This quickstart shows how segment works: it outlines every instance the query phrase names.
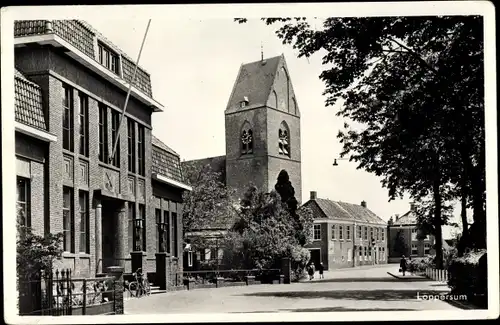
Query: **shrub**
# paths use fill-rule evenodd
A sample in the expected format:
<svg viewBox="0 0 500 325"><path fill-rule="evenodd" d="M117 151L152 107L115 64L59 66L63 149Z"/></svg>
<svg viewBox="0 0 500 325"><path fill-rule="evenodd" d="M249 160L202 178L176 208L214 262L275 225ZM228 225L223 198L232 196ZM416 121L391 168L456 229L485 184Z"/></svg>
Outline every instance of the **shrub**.
<svg viewBox="0 0 500 325"><path fill-rule="evenodd" d="M306 265L310 258L310 254L309 250L303 247L299 246L289 246L289 253L291 264L291 281L298 281L306 276L305 271Z"/></svg>
<svg viewBox="0 0 500 325"><path fill-rule="evenodd" d="M451 294L465 294L470 301L476 301L476 296L481 296L483 300L479 304L486 305L487 289L487 257L485 248L480 250L470 251L462 257L457 257L452 260L448 269L449 273L448 285L451 289Z"/></svg>
<svg viewBox="0 0 500 325"><path fill-rule="evenodd" d="M428 257L414 258L408 263L408 270L411 272L419 273L424 272L427 268L431 268L435 266L434 260L434 256L426 256Z"/></svg>

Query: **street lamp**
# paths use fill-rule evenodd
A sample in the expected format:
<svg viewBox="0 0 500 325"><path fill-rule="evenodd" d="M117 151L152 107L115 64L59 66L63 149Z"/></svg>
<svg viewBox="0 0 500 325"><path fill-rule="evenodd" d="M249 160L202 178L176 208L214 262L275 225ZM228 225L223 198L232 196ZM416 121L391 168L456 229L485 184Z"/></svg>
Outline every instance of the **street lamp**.
<svg viewBox="0 0 500 325"><path fill-rule="evenodd" d="M332 165L334 166L338 166L337 160L350 160L347 158L337 158L335 159L334 160L334 161Z"/></svg>

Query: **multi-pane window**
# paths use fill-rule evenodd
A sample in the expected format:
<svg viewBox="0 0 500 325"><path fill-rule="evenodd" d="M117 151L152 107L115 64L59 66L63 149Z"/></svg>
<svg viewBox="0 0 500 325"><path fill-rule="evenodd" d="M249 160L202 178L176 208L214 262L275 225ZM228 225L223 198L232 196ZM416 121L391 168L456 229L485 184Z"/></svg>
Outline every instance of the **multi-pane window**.
<svg viewBox="0 0 500 325"><path fill-rule="evenodd" d="M135 173L135 123L131 118L127 119L127 123L128 147L128 171L134 173Z"/></svg>
<svg viewBox="0 0 500 325"><path fill-rule="evenodd" d="M365 245L364 250L364 259L366 262L367 258L367 248Z"/></svg>
<svg viewBox="0 0 500 325"><path fill-rule="evenodd" d="M317 224L313 225L313 240L321 240L321 225Z"/></svg>
<svg viewBox="0 0 500 325"><path fill-rule="evenodd" d="M106 67L108 69L117 74L119 73L118 66L118 55L116 54L108 48L102 45L103 44L98 44L98 57L99 63Z"/></svg>
<svg viewBox="0 0 500 325"><path fill-rule="evenodd" d="M416 244L412 244L411 247L411 254L413 255L417 255L418 253L418 249Z"/></svg>
<svg viewBox="0 0 500 325"><path fill-rule="evenodd" d="M145 130L144 126L138 125L138 174L144 176L145 176Z"/></svg>
<svg viewBox="0 0 500 325"><path fill-rule="evenodd" d="M374 238L374 231L373 227L370 227L370 240L373 240Z"/></svg>
<svg viewBox="0 0 500 325"><path fill-rule="evenodd" d="M368 239L368 227L365 226L364 229L364 234L363 239L366 240Z"/></svg>
<svg viewBox="0 0 500 325"><path fill-rule="evenodd" d="M241 136L242 155L248 154L252 154L253 152L253 132L251 128L245 127L242 131Z"/></svg>
<svg viewBox="0 0 500 325"><path fill-rule="evenodd" d="M107 113L107 107L103 104L99 104L99 160L102 162L108 163L107 158L108 160L108 146Z"/></svg>
<svg viewBox="0 0 500 325"><path fill-rule="evenodd" d="M74 112L73 97L73 89L65 84L63 88L62 107L63 105L63 128L63 148L70 151L74 151L73 130L73 123L74 125L73 116Z"/></svg>
<svg viewBox="0 0 500 325"><path fill-rule="evenodd" d="M361 261L363 257L363 247L360 246L359 249L359 260Z"/></svg>
<svg viewBox="0 0 500 325"><path fill-rule="evenodd" d="M430 251L431 247L430 243L425 243L424 246L424 254L426 255L430 254Z"/></svg>
<svg viewBox="0 0 500 325"><path fill-rule="evenodd" d="M69 187L63 187L63 238L63 247L64 251L69 252L74 252L74 233L73 228L74 223L73 204L73 189Z"/></svg>
<svg viewBox="0 0 500 325"><path fill-rule="evenodd" d="M336 226L334 225L333 224L331 230L332 232L331 239L334 240L336 239Z"/></svg>
<svg viewBox="0 0 500 325"><path fill-rule="evenodd" d="M145 206L139 203L137 216L135 210L135 205L133 202L129 202L128 208L129 230L128 236L129 240L129 251L141 251L145 250Z"/></svg>
<svg viewBox="0 0 500 325"><path fill-rule="evenodd" d="M138 205L138 212L136 216L135 211L135 205L133 202L129 202L128 210L129 228L128 239L129 237L129 251L144 251L146 247L145 228L145 206L141 204Z"/></svg>
<svg viewBox="0 0 500 325"><path fill-rule="evenodd" d="M29 179L24 178L20 177L17 177L17 215L20 225L28 227L31 227L30 206L30 183Z"/></svg>
<svg viewBox="0 0 500 325"><path fill-rule="evenodd" d="M339 227L339 240L343 240L344 239L343 236L343 227L341 224Z"/></svg>
<svg viewBox="0 0 500 325"><path fill-rule="evenodd" d="M279 137L279 145L278 147L279 151L278 151L280 155L284 155L285 156L290 157L290 145L289 132L288 128L286 124L282 123L279 129L278 135Z"/></svg>
<svg viewBox="0 0 500 325"><path fill-rule="evenodd" d="M88 192L79 190L79 200L80 222L80 230L79 228L80 235L79 248L80 252L86 253L90 253L89 240L89 197Z"/></svg>
<svg viewBox="0 0 500 325"><path fill-rule="evenodd" d="M164 211L164 221L166 225L165 226L165 232L166 248L166 252L171 253L171 235L170 224L171 226L170 217L170 212L168 211Z"/></svg>
<svg viewBox="0 0 500 325"><path fill-rule="evenodd" d="M380 229L378 228L375 229L376 233L376 240L379 241L380 239Z"/></svg>
<svg viewBox="0 0 500 325"><path fill-rule="evenodd" d="M372 247L370 247L372 246L368 247L368 252L369 260L372 260Z"/></svg>
<svg viewBox="0 0 500 325"><path fill-rule="evenodd" d="M362 234L362 230L361 226L358 226L357 229L357 238L360 239L361 239Z"/></svg>
<svg viewBox="0 0 500 325"><path fill-rule="evenodd" d="M381 230L381 240L384 241L385 239L385 230L383 227Z"/></svg>
<svg viewBox="0 0 500 325"><path fill-rule="evenodd" d="M155 209L155 216L158 230L157 231L157 240L158 246L157 248L158 252L166 252L166 246L167 242L166 241L167 225L168 225L162 217L161 209Z"/></svg>
<svg viewBox="0 0 500 325"><path fill-rule="evenodd" d="M89 136L88 132L89 128L88 103L88 96L80 92L79 91L80 113L79 111L80 123L80 127L79 138L80 136L79 146L80 154L87 157L89 156Z"/></svg>
<svg viewBox="0 0 500 325"><path fill-rule="evenodd" d="M178 257L178 251L179 241L177 227L177 221L178 223L177 217L177 213L173 212L171 213L172 219L172 234L173 240L172 255L176 257Z"/></svg>
<svg viewBox="0 0 500 325"><path fill-rule="evenodd" d="M112 146L114 146L116 141L118 137L118 131L120 120L120 116L119 112L112 110L111 113L111 124L112 128L111 130L112 142ZM116 145L116 147L111 164L116 167L120 167L120 146L119 141Z"/></svg>
<svg viewBox="0 0 500 325"><path fill-rule="evenodd" d="M140 242L140 246L138 246L138 250L140 251L144 251L146 250L145 221L146 212L145 205L139 203L138 208L138 219L136 219L136 238L138 245Z"/></svg>
<svg viewBox="0 0 500 325"><path fill-rule="evenodd" d="M417 240L417 228L415 227L411 229L411 236L412 240Z"/></svg>
<svg viewBox="0 0 500 325"><path fill-rule="evenodd" d="M351 239L351 233L350 226L346 226L346 239L349 240Z"/></svg>

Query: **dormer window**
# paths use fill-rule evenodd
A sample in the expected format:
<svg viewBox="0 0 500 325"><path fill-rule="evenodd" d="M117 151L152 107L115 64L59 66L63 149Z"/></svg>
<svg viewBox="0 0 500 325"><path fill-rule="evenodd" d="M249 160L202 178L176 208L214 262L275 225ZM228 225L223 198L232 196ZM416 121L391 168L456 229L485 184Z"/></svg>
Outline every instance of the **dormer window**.
<svg viewBox="0 0 500 325"><path fill-rule="evenodd" d="M249 102L248 97L245 96L241 102L240 103L240 108L245 108L248 104Z"/></svg>
<svg viewBox="0 0 500 325"><path fill-rule="evenodd" d="M100 43L98 45L98 59L99 63L108 69L116 74L119 74L118 63L118 55L107 47Z"/></svg>

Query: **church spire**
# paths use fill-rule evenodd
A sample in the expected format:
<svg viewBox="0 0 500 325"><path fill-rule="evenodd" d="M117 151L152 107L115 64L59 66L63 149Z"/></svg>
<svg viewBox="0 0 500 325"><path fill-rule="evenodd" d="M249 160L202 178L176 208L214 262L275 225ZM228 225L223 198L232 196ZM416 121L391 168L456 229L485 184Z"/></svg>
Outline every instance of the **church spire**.
<svg viewBox="0 0 500 325"><path fill-rule="evenodd" d="M263 50L263 44L261 40L261 61L265 60L264 59Z"/></svg>

